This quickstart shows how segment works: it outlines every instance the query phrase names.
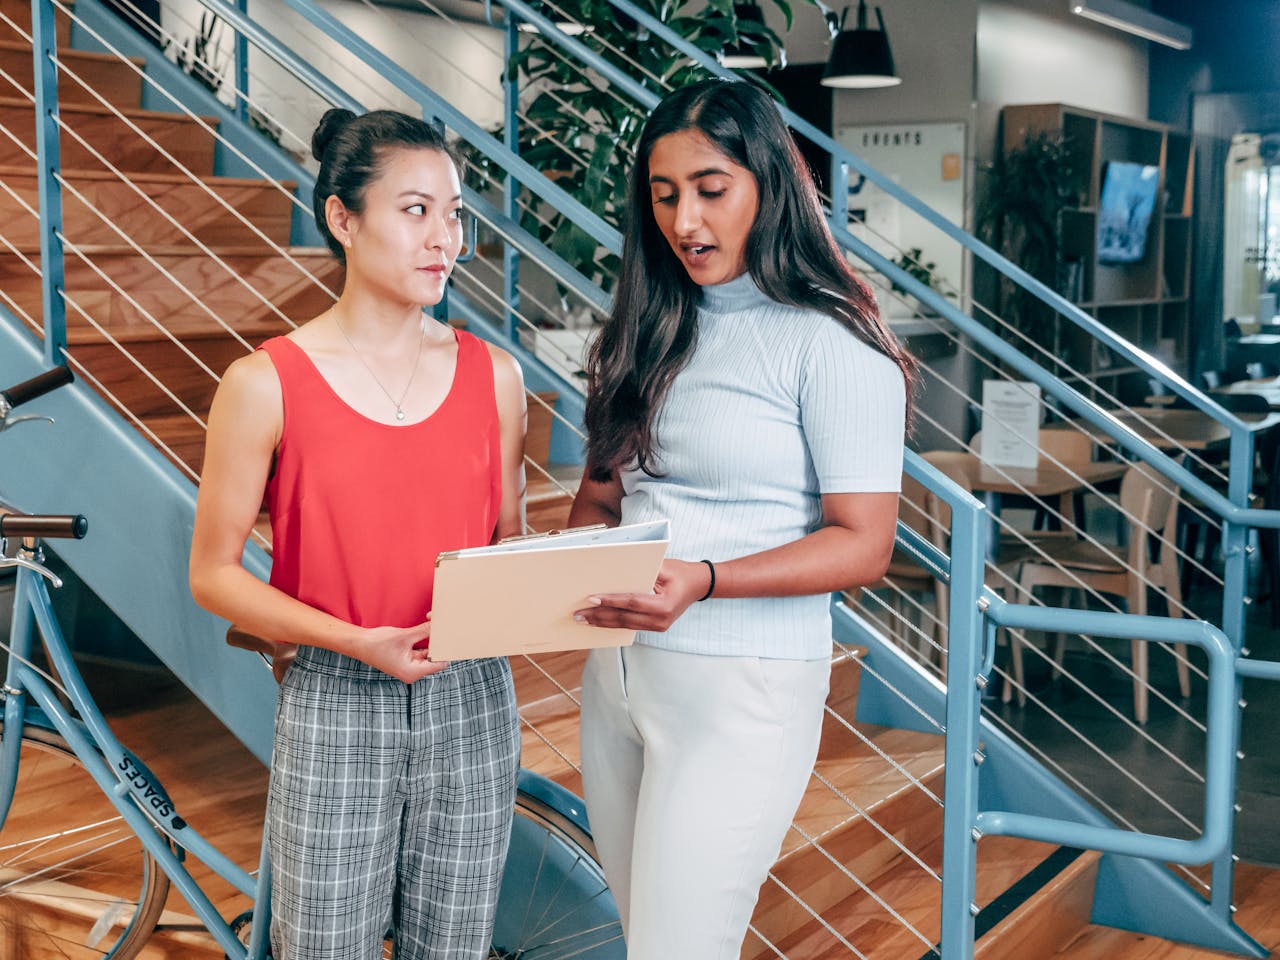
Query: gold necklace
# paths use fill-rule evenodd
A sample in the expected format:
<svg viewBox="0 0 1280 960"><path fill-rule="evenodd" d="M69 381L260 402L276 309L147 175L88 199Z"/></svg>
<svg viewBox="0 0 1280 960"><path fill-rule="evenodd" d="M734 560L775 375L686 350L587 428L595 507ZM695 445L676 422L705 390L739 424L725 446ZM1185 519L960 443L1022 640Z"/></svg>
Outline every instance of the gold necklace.
<svg viewBox="0 0 1280 960"><path fill-rule="evenodd" d="M386 388L345 332L341 324L335 315L334 320L339 331L357 358L369 373L374 381L395 407L395 419L402 422L406 416L402 406L412 385L419 365L425 339L426 328L423 324L416 357L407 383L398 401Z"/></svg>

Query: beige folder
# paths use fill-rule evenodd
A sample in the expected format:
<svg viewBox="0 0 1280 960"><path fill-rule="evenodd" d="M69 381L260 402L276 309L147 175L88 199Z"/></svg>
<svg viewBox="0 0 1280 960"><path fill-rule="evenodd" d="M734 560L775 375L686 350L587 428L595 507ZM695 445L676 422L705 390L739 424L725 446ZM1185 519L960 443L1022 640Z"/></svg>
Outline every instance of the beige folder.
<svg viewBox="0 0 1280 960"><path fill-rule="evenodd" d="M573 619L574 612L589 606L587 597L607 593L651 593L670 539L667 520L616 527L585 528L511 540L492 546L442 553L436 562L429 658L438 661L627 645L634 640L634 630L595 627Z"/></svg>

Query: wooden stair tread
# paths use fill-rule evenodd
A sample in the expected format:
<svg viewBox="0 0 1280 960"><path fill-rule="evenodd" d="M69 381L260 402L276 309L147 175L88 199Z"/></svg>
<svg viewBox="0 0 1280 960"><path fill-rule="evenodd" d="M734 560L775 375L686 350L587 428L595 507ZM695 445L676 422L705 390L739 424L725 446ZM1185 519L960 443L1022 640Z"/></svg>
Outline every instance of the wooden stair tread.
<svg viewBox="0 0 1280 960"><path fill-rule="evenodd" d="M140 68L145 67L146 61L143 57L132 56L122 57L106 51L94 51L69 48L58 50L58 58L64 60L75 60L122 63L126 60ZM0 40L0 52L26 53L29 58L32 53L32 45L15 40Z"/></svg>
<svg viewBox="0 0 1280 960"><path fill-rule="evenodd" d="M1063 944L1068 943L1088 924L1092 909L1101 854L1096 851L1085 851L1031 895L977 941L974 960L1019 960L1026 957L1049 957Z"/></svg>
<svg viewBox="0 0 1280 960"><path fill-rule="evenodd" d="M1227 957L1232 955L1158 939L1150 936L1112 928L1091 925L1085 927L1078 936L1051 956L1063 960L1112 960L1119 957L1128 960L1206 960L1211 957ZM1237 909L1231 919L1270 950L1275 958L1280 950L1280 870L1253 864L1241 863L1236 866L1234 898Z"/></svg>
<svg viewBox="0 0 1280 960"><path fill-rule="evenodd" d="M820 912L820 916L870 960L892 960L921 957L930 947L855 883L836 871L835 876L850 890L847 896ZM941 884L911 859L901 857L871 880L860 878L875 894L933 944L940 937L940 914ZM1053 846L1005 837L986 838L980 847L977 877L977 902L981 908L999 896L1052 852ZM773 942L788 956L817 960L846 960L849 948L835 940L821 922L811 919L791 933ZM937 872L941 861L941 835L937 839L914 853ZM756 951L745 955L774 956L756 940Z"/></svg>
<svg viewBox="0 0 1280 960"><path fill-rule="evenodd" d="M225 329L214 321L197 319L166 322L164 328L183 342L216 339L230 336ZM105 325L114 339L122 343L171 342L164 332L151 323L134 323L120 326ZM223 318L234 331L252 342L255 338L272 336L286 332L286 325L280 322L240 322L239 317ZM100 342L102 336L91 326L83 323L69 324L67 330L68 344L81 345Z"/></svg>
<svg viewBox="0 0 1280 960"><path fill-rule="evenodd" d="M297 188L297 182L290 180L271 181L259 178L233 177L208 174L200 176L198 180L212 187L220 186L276 188L276 184L292 189ZM129 173L129 180L139 183L184 184L193 182L192 178L183 174L147 171ZM62 167L61 173L64 178L70 180L102 180L121 182L116 174L106 170ZM11 164L0 164L0 180L13 176L37 176L33 167Z"/></svg>
<svg viewBox="0 0 1280 960"><path fill-rule="evenodd" d="M88 114L100 116L114 116L118 113L131 120L139 119L177 121L195 123L198 118L209 126L216 128L220 121L216 116L196 114L195 119L185 113L144 109L139 107L117 108L112 109L96 104L70 102L59 105L60 114ZM11 108L34 110L34 104L24 98L14 97L0 97L0 109Z"/></svg>
<svg viewBox="0 0 1280 960"><path fill-rule="evenodd" d="M570 481L560 480L541 476L536 469L528 469L526 484L526 503L534 503L564 497L570 498L574 497L575 485Z"/></svg>
<svg viewBox="0 0 1280 960"><path fill-rule="evenodd" d="M251 258L256 259L282 257L282 253L256 245L230 245L218 246L206 244L210 252L224 258ZM131 244L89 244L77 245L77 250L90 257L141 256ZM207 253L191 244L165 244L145 247L146 252L155 257L206 257ZM282 245L283 251L296 259L319 259L337 264L328 249L323 247ZM39 246L15 245L17 251L29 257L39 257ZM0 256L14 256L14 251L5 246L0 252ZM66 258L69 266L74 258L73 254Z"/></svg>

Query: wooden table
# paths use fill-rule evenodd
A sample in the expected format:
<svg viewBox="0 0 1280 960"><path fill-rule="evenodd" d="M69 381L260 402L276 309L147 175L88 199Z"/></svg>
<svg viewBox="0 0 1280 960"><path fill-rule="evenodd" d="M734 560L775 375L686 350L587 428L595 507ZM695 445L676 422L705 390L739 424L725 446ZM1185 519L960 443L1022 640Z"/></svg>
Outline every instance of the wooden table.
<svg viewBox="0 0 1280 960"><path fill-rule="evenodd" d="M1094 461L1070 464L1064 468L1043 457L1036 467L1015 467L992 464L982 460L977 455L971 454L972 466L965 468L975 492L994 494L1027 494L1042 498L1051 498L1073 493L1122 476L1129 464L1119 461Z"/></svg>
<svg viewBox="0 0 1280 960"><path fill-rule="evenodd" d="M1094 461L1075 463L1062 466L1042 457L1036 467L1017 467L993 464L972 453L954 454L961 463L973 491L981 496L988 510L991 522L988 539L988 557L993 561L999 561L1000 527L997 519L1001 513L1005 494L1024 494L1047 500L1084 491L1122 476L1130 465L1121 461ZM1083 525L1083 516L1076 520Z"/></svg>
<svg viewBox="0 0 1280 960"><path fill-rule="evenodd" d="M1230 433L1227 427L1207 414L1195 409L1148 407L1115 413L1116 419L1155 446L1163 450L1184 449L1199 451L1223 449L1229 445ZM1241 413L1235 415L1245 422L1256 438L1280 426L1280 413L1272 412L1267 414ZM1081 421L1046 425L1043 430L1085 430L1101 439L1109 436L1104 430Z"/></svg>

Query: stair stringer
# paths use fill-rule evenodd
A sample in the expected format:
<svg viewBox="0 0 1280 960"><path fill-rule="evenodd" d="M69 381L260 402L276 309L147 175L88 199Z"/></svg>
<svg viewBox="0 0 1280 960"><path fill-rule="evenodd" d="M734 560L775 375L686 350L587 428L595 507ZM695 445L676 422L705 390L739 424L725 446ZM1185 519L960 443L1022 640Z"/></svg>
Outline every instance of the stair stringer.
<svg viewBox="0 0 1280 960"><path fill-rule="evenodd" d="M54 545L58 554L171 671L264 763L270 758L276 690L271 674L256 656L228 647L224 637L227 623L198 607L190 594L188 560L194 521L196 488L133 427L84 383L74 383L32 403L30 411L53 416L56 424L26 424L0 434L0 498L25 512L82 513L89 519L89 534L83 541ZM7 310L0 310L0 384L11 385L43 371L42 345ZM252 542L245 550L245 567L265 581L271 564L265 553Z"/></svg>
<svg viewBox="0 0 1280 960"><path fill-rule="evenodd" d="M1267 958L1270 952L1237 925L1216 915L1207 902L1161 863L1144 859L1103 854L1090 918L1093 923L1250 957ZM833 629L836 641L868 647L857 703L857 720L937 733L925 717L945 725L946 691L944 686L841 600L832 600ZM979 771L979 808L1017 812L1105 827L1117 826L984 716L979 733L986 759ZM903 702L906 696L920 711Z"/></svg>

